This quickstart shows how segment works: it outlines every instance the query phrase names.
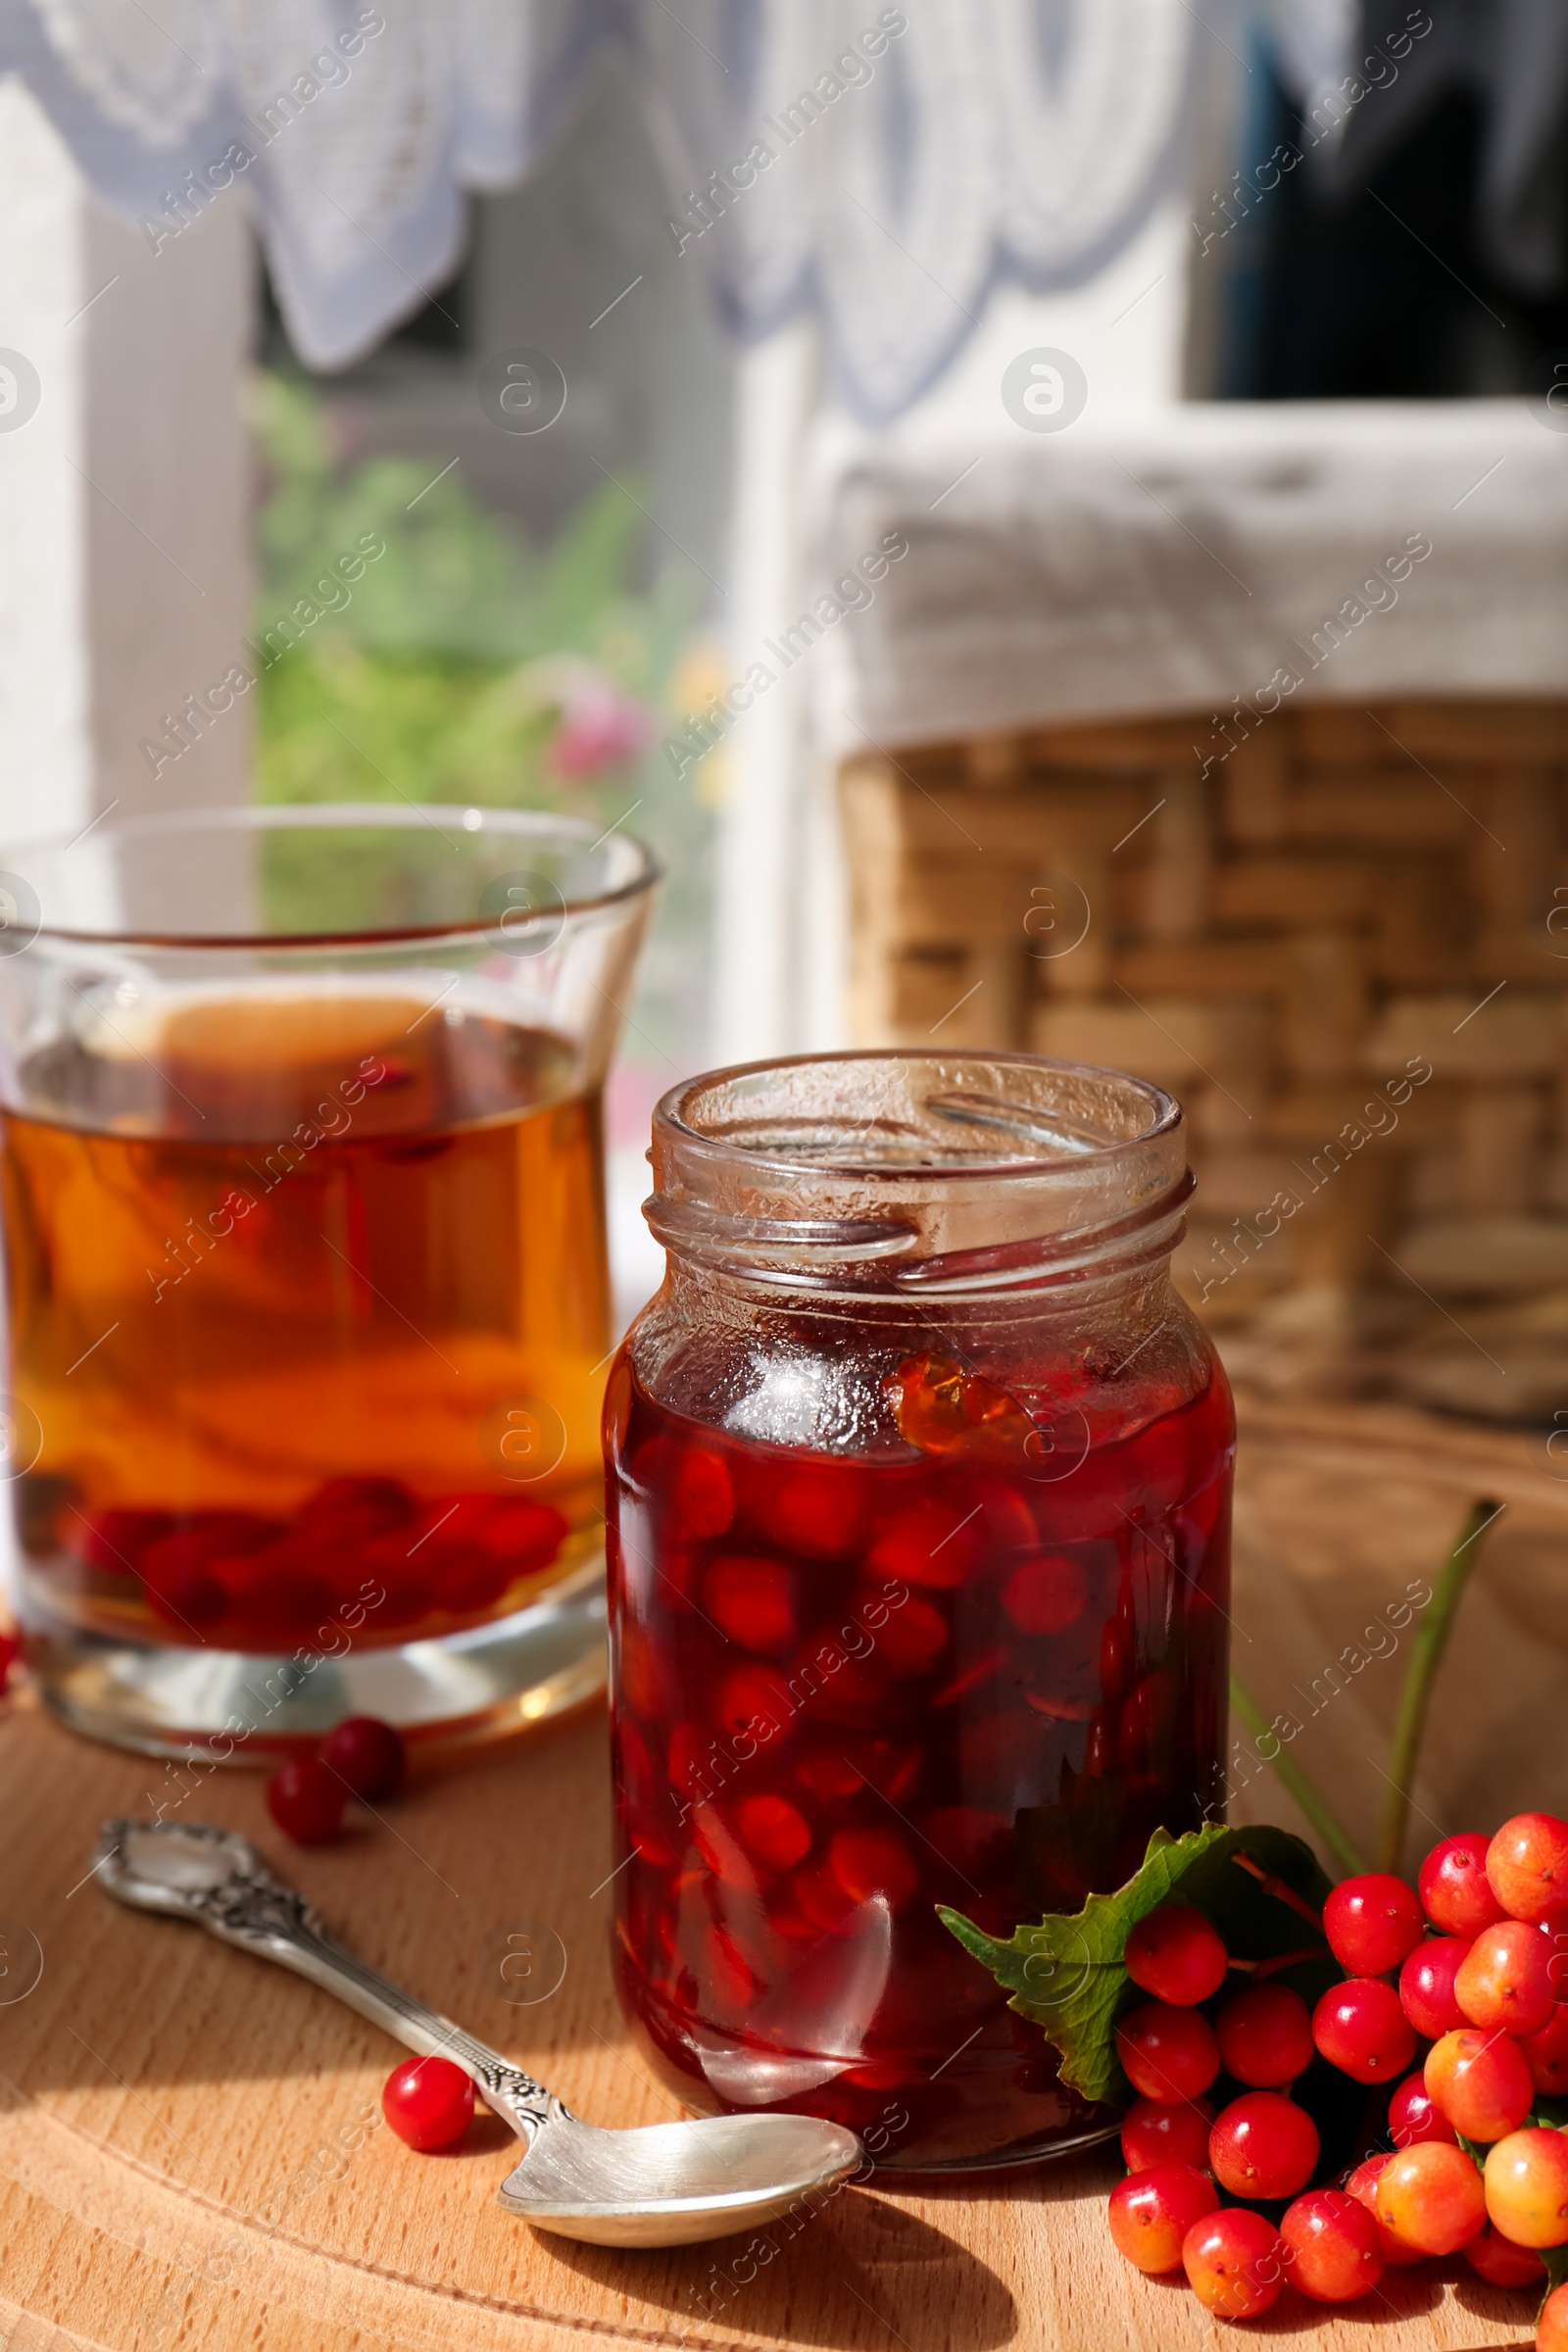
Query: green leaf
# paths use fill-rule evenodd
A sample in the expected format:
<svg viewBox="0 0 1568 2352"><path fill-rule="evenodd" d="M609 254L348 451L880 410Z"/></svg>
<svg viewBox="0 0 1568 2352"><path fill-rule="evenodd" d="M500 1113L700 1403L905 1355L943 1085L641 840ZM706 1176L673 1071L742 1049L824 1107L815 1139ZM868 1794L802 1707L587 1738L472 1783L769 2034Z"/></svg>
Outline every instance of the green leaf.
<svg viewBox="0 0 1568 2352"><path fill-rule="evenodd" d="M939 1905L939 1918L1009 1993L1009 2007L1036 2022L1061 2057L1062 2082L1092 2100L1125 2105L1132 2094L1116 2055L1113 2031L1121 2013L1144 1997L1130 1983L1122 1960L1128 1935L1139 1920L1175 1896L1202 1911L1218 1929L1234 1958L1259 1960L1281 1955L1311 1941L1311 1930L1298 1912L1271 1893L1234 1860L1242 1854L1318 1910L1330 1886L1309 1847L1284 1831L1262 1825L1231 1828L1210 1824L1178 1839L1156 1829L1138 1873L1113 1894L1092 1893L1079 1913L1049 1915L1037 1926L1021 1926L1008 1940L996 1939L956 1911ZM1319 1975L1326 1984L1340 1973L1326 1960L1278 1973L1303 1990Z"/></svg>
<svg viewBox="0 0 1568 2352"><path fill-rule="evenodd" d="M1542 2300L1558 2286L1568 2282L1568 2244L1539 2249L1546 2274L1546 2284Z"/></svg>

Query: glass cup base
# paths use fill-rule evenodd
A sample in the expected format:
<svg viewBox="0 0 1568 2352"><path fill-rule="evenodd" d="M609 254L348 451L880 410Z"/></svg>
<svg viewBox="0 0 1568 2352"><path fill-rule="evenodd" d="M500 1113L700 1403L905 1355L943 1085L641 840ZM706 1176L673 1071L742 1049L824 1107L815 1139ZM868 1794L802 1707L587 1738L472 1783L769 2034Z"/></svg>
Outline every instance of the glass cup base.
<svg viewBox="0 0 1568 2352"><path fill-rule="evenodd" d="M603 1560L589 1564L526 1608L464 1632L300 1663L293 1655L170 1646L79 1629L26 1609L26 1658L46 1705L64 1722L87 1737L135 1752L239 1766L267 1767L319 1738L347 1715L373 1715L395 1726L417 1756L437 1755L499 1740L598 1695L608 1677Z"/></svg>

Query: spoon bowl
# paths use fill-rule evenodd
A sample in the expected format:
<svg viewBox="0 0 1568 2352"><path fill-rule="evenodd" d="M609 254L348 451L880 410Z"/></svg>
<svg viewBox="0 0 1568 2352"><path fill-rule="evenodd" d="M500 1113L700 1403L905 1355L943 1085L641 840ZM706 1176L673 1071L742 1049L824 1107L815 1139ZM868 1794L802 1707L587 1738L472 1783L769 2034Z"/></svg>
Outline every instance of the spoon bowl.
<svg viewBox="0 0 1568 2352"><path fill-rule="evenodd" d="M724 2116L618 2131L598 2129L564 2117L540 2133L497 2193L503 2206L543 2229L599 2244L655 2246L693 2242L767 2224L804 2199L823 2193L862 2162L859 2141L844 2128L811 2117L783 2114Z"/></svg>
<svg viewBox="0 0 1568 2352"><path fill-rule="evenodd" d="M347 1951L304 1896L274 1877L261 1852L241 1836L211 1825L119 1819L104 1824L92 1872L105 1891L127 1905L198 1924L220 1939L282 1966L340 1998L420 2055L447 2057L469 2075L480 2096L524 2141L525 2153L497 2192L505 2209L550 2232L605 2246L643 2247L698 2242L767 2223L803 2199L830 2190L865 2162L862 2146L852 2131L822 2119L789 2114L731 2115L617 2131L581 2123L542 2083Z"/></svg>

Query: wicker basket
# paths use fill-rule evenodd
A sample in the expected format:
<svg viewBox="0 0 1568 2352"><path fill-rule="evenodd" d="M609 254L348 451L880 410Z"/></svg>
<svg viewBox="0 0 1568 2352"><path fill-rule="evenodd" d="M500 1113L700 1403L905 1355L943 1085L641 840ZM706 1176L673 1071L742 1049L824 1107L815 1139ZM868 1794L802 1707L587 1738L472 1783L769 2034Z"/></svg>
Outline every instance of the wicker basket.
<svg viewBox="0 0 1568 2352"><path fill-rule="evenodd" d="M1300 1286L1504 1297L1568 1283L1568 702L1310 707L1218 731L1208 716L1059 729L853 759L840 775L853 906L852 1022L859 1043L1020 1047L1143 1073L1177 1092L1189 1109L1200 1191L1184 1279L1211 1315L1251 1314L1261 1300Z"/></svg>

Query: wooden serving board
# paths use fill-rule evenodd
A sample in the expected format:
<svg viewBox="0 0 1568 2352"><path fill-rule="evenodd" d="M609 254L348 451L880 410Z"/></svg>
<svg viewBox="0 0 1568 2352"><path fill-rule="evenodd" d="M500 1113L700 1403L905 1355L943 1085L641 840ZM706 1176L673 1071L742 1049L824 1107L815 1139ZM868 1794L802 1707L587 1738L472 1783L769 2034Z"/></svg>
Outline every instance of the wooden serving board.
<svg viewBox="0 0 1568 2352"><path fill-rule="evenodd" d="M121 1910L84 1878L101 1819L177 1800L175 1771L88 1745L47 1722L24 1690L0 1716L0 2343L33 2352L103 2346L106 2352L552 2352L569 2345L819 2347L825 2352L981 2352L1011 2345L1096 2352L1198 2352L1215 2333L1183 2284L1141 2279L1110 2248L1102 2203L1118 2171L1113 2153L963 2181L882 2180L836 2196L796 2232L626 2257L535 2234L494 2202L514 2144L487 2118L455 2154L418 2158L377 2126L379 2086L398 2052L377 2031L310 1987L180 1926ZM1568 1754L1560 1738L1568 1631L1568 1488L1527 1442L1391 1411L1247 1413L1239 1501L1238 1663L1261 1702L1302 1719L1297 1745L1359 1835L1371 1836L1402 1655L1371 1655L1332 1690L1324 1673L1412 1580L1430 1579L1471 1495L1490 1491L1510 1507L1491 1534L1440 1690L1431 1769L1417 1795L1432 1829L1488 1825L1525 1800L1568 1809ZM587 2119L635 2125L676 2112L626 2042L609 1984L608 1795L604 1718L594 1709L417 1788L336 1848L278 1857L364 1955L540 2073ZM1443 2352L1528 2341L1530 2298L1498 2294L1458 2263L1389 2274L1379 2296L1337 2318L1288 2295L1254 2332L1303 2335L1335 2352ZM185 1812L233 1826L278 1853L254 1774L198 1776ZM1290 1805L1261 1773L1233 1811L1290 1821ZM42 1951L42 1976L23 1999L2 1997L26 1977L30 1935Z"/></svg>

